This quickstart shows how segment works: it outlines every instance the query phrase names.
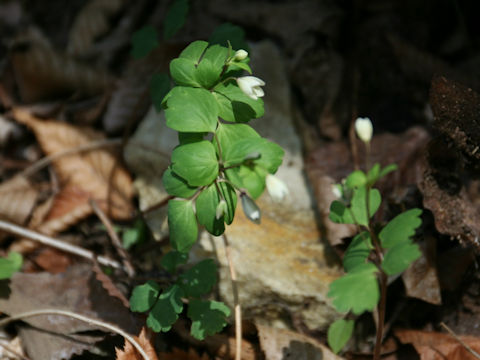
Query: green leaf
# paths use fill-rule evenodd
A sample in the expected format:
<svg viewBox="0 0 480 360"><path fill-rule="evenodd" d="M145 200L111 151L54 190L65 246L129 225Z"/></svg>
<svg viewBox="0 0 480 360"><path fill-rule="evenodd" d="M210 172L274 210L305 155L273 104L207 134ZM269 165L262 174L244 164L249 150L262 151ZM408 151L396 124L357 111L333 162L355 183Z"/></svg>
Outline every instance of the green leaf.
<svg viewBox="0 0 480 360"><path fill-rule="evenodd" d="M205 133L194 133L178 132L178 137L180 145L188 144L190 143L202 141L205 135Z"/></svg>
<svg viewBox="0 0 480 360"><path fill-rule="evenodd" d="M214 142L218 141L222 149L225 149L235 143L243 139L250 138L258 138L262 137L250 126L245 124L234 124L236 123L229 124L219 123L218 127L215 134L215 138ZM217 148L217 146L214 147Z"/></svg>
<svg viewBox="0 0 480 360"><path fill-rule="evenodd" d="M202 56L209 44L205 41L198 40L191 43L183 50L179 56L181 58L183 58L188 59L192 61L196 64L198 64Z"/></svg>
<svg viewBox="0 0 480 360"><path fill-rule="evenodd" d="M229 72L233 71L244 70L251 74L252 74L252 71L249 65L245 62L244 62L245 60L238 62L234 62L229 65L228 70Z"/></svg>
<svg viewBox="0 0 480 360"><path fill-rule="evenodd" d="M198 228L196 219L191 201L179 200L170 200L168 204L168 221L170 236L170 240L173 248L178 251L184 253L188 252L197 239L198 235Z"/></svg>
<svg viewBox="0 0 480 360"><path fill-rule="evenodd" d="M199 186L208 185L211 183L217 178L219 169L218 162L213 144L209 141L203 140L203 141L181 145L177 147L173 150L171 158L172 164L171 166L174 173L175 173L187 181L190 186Z"/></svg>
<svg viewBox="0 0 480 360"><path fill-rule="evenodd" d="M414 235L417 228L421 225L422 221L420 217L422 210L415 208L404 212L398 215L393 219L380 231L379 236L382 248L391 248L398 244L406 242Z"/></svg>
<svg viewBox="0 0 480 360"><path fill-rule="evenodd" d="M176 58L171 61L169 67L171 76L177 85L184 86L201 87L201 86L197 79L197 69L194 61L184 58Z"/></svg>
<svg viewBox="0 0 480 360"><path fill-rule="evenodd" d="M345 184L348 188L353 189L361 187L365 185L367 181L367 178L364 172L360 170L357 170L353 172L346 178Z"/></svg>
<svg viewBox="0 0 480 360"><path fill-rule="evenodd" d="M366 181L367 182L369 186L371 186L379 179L380 169L380 164L377 163L376 162L368 172L367 174Z"/></svg>
<svg viewBox="0 0 480 360"><path fill-rule="evenodd" d="M407 269L410 264L421 256L421 252L417 244L413 244L409 241L406 242L398 243L389 249L385 254L381 266L387 275L395 275L400 273Z"/></svg>
<svg viewBox="0 0 480 360"><path fill-rule="evenodd" d="M336 223L349 224L355 224L355 222L352 216L351 210L342 202L337 200L335 200L331 203L330 208L329 218L332 222Z"/></svg>
<svg viewBox="0 0 480 360"><path fill-rule="evenodd" d="M211 93L204 89L178 86L169 91L165 113L167 126L177 131L184 132L214 132L217 126L218 110L217 102Z"/></svg>
<svg viewBox="0 0 480 360"><path fill-rule="evenodd" d="M391 172L396 170L399 167L395 164L391 164L387 166L380 171L378 178L379 179L385 176Z"/></svg>
<svg viewBox="0 0 480 360"><path fill-rule="evenodd" d="M176 251L170 251L162 257L160 263L168 272L172 274L175 273L176 269L179 265L184 264L187 262L189 254L187 253L183 253Z"/></svg>
<svg viewBox="0 0 480 360"><path fill-rule="evenodd" d="M186 272L180 276L179 281L177 282L184 292L186 297L199 297L209 293L217 281L217 266L213 259L206 259L196 264Z"/></svg>
<svg viewBox="0 0 480 360"><path fill-rule="evenodd" d="M21 254L16 252L10 252L7 257L0 257L0 280L12 278L11 277L13 274L21 269L23 262L23 258Z"/></svg>
<svg viewBox="0 0 480 360"><path fill-rule="evenodd" d="M236 186L241 189L246 189L251 197L256 200L263 192L265 188L265 179L268 173L265 169L259 166L249 165L242 165L237 167L231 168L226 170L225 173L228 179Z"/></svg>
<svg viewBox="0 0 480 360"><path fill-rule="evenodd" d="M218 205L220 201L220 196L214 183L213 182L210 186L203 190L197 198L196 202L196 206L198 223L204 226L208 232L215 236L219 236L225 231L224 218L223 216L218 219L216 217L216 210Z"/></svg>
<svg viewBox="0 0 480 360"><path fill-rule="evenodd" d="M208 59L202 59L198 66L197 66L195 75L198 82L203 88L209 89L213 87L219 80L220 75L222 71L222 67L218 67Z"/></svg>
<svg viewBox="0 0 480 360"><path fill-rule="evenodd" d="M183 308L183 304L181 298L184 296L183 291L176 283L166 290L159 296L158 300L150 312L146 322L149 327L156 332L165 332L170 330L172 325L178 318L178 314L182 312Z"/></svg>
<svg viewBox="0 0 480 360"><path fill-rule="evenodd" d="M218 69L222 70L226 62L228 55L228 50L226 47L218 45L214 45L208 47L203 55L201 62L202 61L207 60L217 69Z"/></svg>
<svg viewBox="0 0 480 360"><path fill-rule="evenodd" d="M227 225L230 225L233 221L235 213L237 202L237 195L234 188L228 183L224 182L219 182L218 184L221 192L227 204L227 210L224 216L224 220Z"/></svg>
<svg viewBox="0 0 480 360"><path fill-rule="evenodd" d="M174 0L170 6L167 12L164 23L164 39L166 40L170 38L178 32L183 26L185 22L188 13L189 5L188 0Z"/></svg>
<svg viewBox="0 0 480 360"><path fill-rule="evenodd" d="M145 222L141 219L137 219L132 227L125 230L122 235L122 241L124 249L129 249L131 246L142 243L146 236L147 232L147 228Z"/></svg>
<svg viewBox="0 0 480 360"><path fill-rule="evenodd" d="M151 309L156 302L160 291L160 286L154 281L150 280L146 283L135 287L129 300L130 304L130 309L135 312L145 312Z"/></svg>
<svg viewBox="0 0 480 360"><path fill-rule="evenodd" d="M373 188L369 190L369 210L370 216L367 216L367 212L366 197L367 188L365 186L355 189L351 202L351 208L352 216L356 223L360 225L368 226L369 218L373 216L378 209L380 205L381 201L381 196L378 190Z"/></svg>
<svg viewBox="0 0 480 360"><path fill-rule="evenodd" d="M365 264L368 257L370 253L373 248L371 241L370 235L368 231L364 231L356 235L348 247L346 251L343 259L343 263L345 271L348 272L354 271L355 268L360 265Z"/></svg>
<svg viewBox="0 0 480 360"><path fill-rule="evenodd" d="M160 112L162 109L162 102L165 96L170 90L170 80L167 74L159 74L157 73L152 76L150 83L150 90L152 101L154 105L157 112Z"/></svg>
<svg viewBox="0 0 480 360"><path fill-rule="evenodd" d="M131 54L135 59L141 58L146 56L154 49L158 46L158 37L156 29L152 25L147 25L134 33L132 37L132 47Z"/></svg>
<svg viewBox="0 0 480 360"><path fill-rule="evenodd" d="M354 325L354 321L352 320L339 319L330 325L327 335L327 340L330 347L335 354L339 352L347 343L351 337L353 333Z"/></svg>
<svg viewBox="0 0 480 360"><path fill-rule="evenodd" d="M216 28L212 34L209 39L209 44L218 44L224 46L228 46L229 41L234 50L245 49L243 50L249 51L249 48L245 40L245 31L240 27L229 23L225 23Z"/></svg>
<svg viewBox="0 0 480 360"><path fill-rule="evenodd" d="M330 285L328 296L333 298L333 304L338 312L347 312L351 310L354 314L359 315L366 311L373 311L377 304L380 296L378 284L376 276L377 268L372 263L367 263L356 267L354 272L345 275L334 281Z"/></svg>
<svg viewBox="0 0 480 360"><path fill-rule="evenodd" d="M183 198L188 198L194 195L198 188L189 186L187 182L182 178L172 171L170 167L165 170L162 179L162 181L166 191L170 195Z"/></svg>
<svg viewBox="0 0 480 360"><path fill-rule="evenodd" d="M230 314L230 309L225 304L221 302L192 299L189 303L188 311L187 315L192 321L191 333L193 337L199 340L203 340L206 336L213 335L221 331L227 323L226 319Z"/></svg>
<svg viewBox="0 0 480 360"><path fill-rule="evenodd" d="M227 82L218 84L214 89L213 95L218 105L219 111L219 115L224 121L243 123L250 121L252 119L258 118L264 115L264 105L263 100L259 98L256 100L252 99L243 93L237 85L235 81L229 81Z"/></svg>

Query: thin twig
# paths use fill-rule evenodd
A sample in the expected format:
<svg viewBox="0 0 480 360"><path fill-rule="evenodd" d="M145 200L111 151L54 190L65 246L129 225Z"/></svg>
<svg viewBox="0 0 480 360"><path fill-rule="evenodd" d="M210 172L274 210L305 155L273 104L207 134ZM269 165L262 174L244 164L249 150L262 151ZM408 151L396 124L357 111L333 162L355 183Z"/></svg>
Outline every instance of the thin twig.
<svg viewBox="0 0 480 360"><path fill-rule="evenodd" d="M109 330L114 333L118 334L122 336L132 344L141 355L144 360L150 360L149 356L146 353L138 342L130 335L120 328L112 324L69 311L65 310L53 309L44 309L40 310L36 310L13 315L4 319L0 320L0 327L4 326L12 321L24 319L30 317L45 315L58 315L73 318L95 326L97 326Z"/></svg>
<svg viewBox="0 0 480 360"><path fill-rule="evenodd" d="M227 237L225 232L222 237L224 242L225 250L231 278L233 297L234 302L235 324L236 352L235 350L235 360L241 360L242 346L242 329L241 308L239 298L237 283L237 279L235 270L231 254L231 248Z"/></svg>
<svg viewBox="0 0 480 360"><path fill-rule="evenodd" d="M469 352L475 357L478 359L480 359L480 354L475 351L462 340L443 322L441 322L440 325L447 330L448 333L456 340Z"/></svg>
<svg viewBox="0 0 480 360"><path fill-rule="evenodd" d="M116 261L103 256L96 256L93 252L71 244L65 242L39 233L16 225L12 223L0 220L0 230L33 240L43 244L90 260L96 259L101 265L108 266L119 269L123 269L122 265Z"/></svg>
<svg viewBox="0 0 480 360"><path fill-rule="evenodd" d="M85 152L94 150L99 148L113 146L120 146L122 143L122 139L118 138L111 139L105 139L94 141L78 146L66 149L55 153L45 157L37 161L27 168L19 174L26 177L33 175L33 174L47 166L54 161L62 157L75 154L81 152Z"/></svg>
<svg viewBox="0 0 480 360"><path fill-rule="evenodd" d="M94 199L90 199L89 202L92 208L101 221L105 227L115 248L119 254L125 267L127 274L132 278L135 274L135 270L133 266L129 255L124 248L110 220L106 215L100 208Z"/></svg>

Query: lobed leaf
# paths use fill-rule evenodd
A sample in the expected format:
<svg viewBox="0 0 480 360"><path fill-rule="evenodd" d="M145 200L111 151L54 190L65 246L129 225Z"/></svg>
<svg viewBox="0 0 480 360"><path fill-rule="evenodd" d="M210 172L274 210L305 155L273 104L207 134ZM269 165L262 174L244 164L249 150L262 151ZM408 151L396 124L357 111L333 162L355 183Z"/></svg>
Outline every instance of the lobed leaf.
<svg viewBox="0 0 480 360"><path fill-rule="evenodd" d="M198 197L196 201L196 207L198 223L204 226L207 231L211 234L215 236L219 236L225 231L224 218L223 216L218 219L216 217L216 210L218 205L220 201L220 196L214 183L213 183L202 191Z"/></svg>
<svg viewBox="0 0 480 360"><path fill-rule="evenodd" d="M265 179L268 173L265 169L259 166L252 166L242 165L237 167L231 168L226 170L225 173L229 181L230 181L236 186L241 189L246 189L251 197L256 200L263 192L265 188Z"/></svg>
<svg viewBox="0 0 480 360"><path fill-rule="evenodd" d="M337 200L335 200L331 203L330 207L329 218L332 222L336 223L349 224L355 224L355 222L352 216L351 210L342 202Z"/></svg>
<svg viewBox="0 0 480 360"><path fill-rule="evenodd" d="M175 148L172 153L171 159L172 163L171 167L174 173L186 180L189 186L199 186L208 185L216 179L218 175L219 167L215 149L211 142L204 140L198 142L181 145Z"/></svg>
<svg viewBox="0 0 480 360"><path fill-rule="evenodd" d="M218 107L217 102L210 92L201 88L194 88L182 86L177 86L170 91L167 96L165 113L167 126L177 131L184 132L214 132L217 126L218 112Z"/></svg>
<svg viewBox="0 0 480 360"><path fill-rule="evenodd" d="M420 217L422 210L415 208L404 212L398 215L394 218L380 231L379 236L382 248L390 248L401 243L406 242L414 235L417 228L421 225L422 221Z"/></svg>
<svg viewBox="0 0 480 360"><path fill-rule="evenodd" d="M169 273L173 274L178 266L187 262L189 254L176 251L170 251L162 257L160 263Z"/></svg>
<svg viewBox="0 0 480 360"><path fill-rule="evenodd" d="M192 321L191 333L193 337L199 340L203 340L207 336L220 332L225 326L227 322L226 318L230 315L230 310L224 303L215 301L208 301L193 299L189 302L188 312L187 315Z"/></svg>
<svg viewBox="0 0 480 360"><path fill-rule="evenodd" d="M354 190L353 196L351 202L351 213L353 218L357 224L367 226L368 228L369 218L373 216L378 209L380 205L381 201L381 196L378 190L373 188L369 190L369 210L370 216L367 215L367 204L366 200L367 194L367 187L363 186L358 188Z"/></svg>
<svg viewBox="0 0 480 360"><path fill-rule="evenodd" d="M179 56L181 58L183 58L188 59L192 61L196 64L198 64L203 54L208 46L208 42L199 40L200 41L195 41L191 43L183 50Z"/></svg>
<svg viewBox="0 0 480 360"><path fill-rule="evenodd" d="M191 201L181 200L170 200L168 204L168 221L170 236L170 240L173 248L178 251L184 253L188 252L197 239L198 235L198 228L196 219L193 208L193 205Z"/></svg>
<svg viewBox="0 0 480 360"><path fill-rule="evenodd" d="M200 83L198 82L196 74L197 70L196 67L195 62L189 59L183 58L176 58L171 61L169 67L171 76L177 85L184 86L201 87Z"/></svg>
<svg viewBox="0 0 480 360"><path fill-rule="evenodd" d="M345 185L350 189L354 189L356 188L363 187L367 182L367 177L364 172L360 170L355 170L357 171L353 171L350 175L348 175L345 181Z"/></svg>
<svg viewBox="0 0 480 360"><path fill-rule="evenodd" d="M135 287L129 300L130 304L130 309L135 312L145 312L151 309L155 304L157 300L160 289L159 284L152 280L148 280L147 283Z"/></svg>
<svg viewBox="0 0 480 360"><path fill-rule="evenodd" d="M348 273L330 284L330 289L327 296L333 298L332 302L338 312L343 312L351 311L358 316L365 311L373 311L377 304L380 296L378 284L376 276L377 269L374 264L368 263L356 267L354 272Z"/></svg>
<svg viewBox="0 0 480 360"><path fill-rule="evenodd" d="M408 240L405 242L398 243L392 247L385 253L381 266L387 275L395 275L400 273L407 269L410 264L421 256L421 252L417 244L413 244Z"/></svg>
<svg viewBox="0 0 480 360"><path fill-rule="evenodd" d="M170 167L164 171L162 178L163 185L165 188L166 192L170 195L183 198L188 198L194 195L198 188L196 187L189 186L187 182L182 178L172 171Z"/></svg>
<svg viewBox="0 0 480 360"><path fill-rule="evenodd" d="M351 337L353 332L354 326L354 321L352 320L339 319L332 323L329 328L327 334L327 338L328 344L334 353L338 353L347 343Z"/></svg>
<svg viewBox="0 0 480 360"><path fill-rule="evenodd" d="M146 323L154 332L165 332L170 330L172 325L178 318L178 314L182 312L183 308L183 303L181 299L184 296L183 291L178 285L174 284L166 290L159 296L158 300L148 315Z"/></svg>
<svg viewBox="0 0 480 360"><path fill-rule="evenodd" d="M198 263L181 275L178 282L177 282L184 292L186 297L199 297L209 293L217 281L217 266L213 259L207 259Z"/></svg>
<svg viewBox="0 0 480 360"><path fill-rule="evenodd" d="M352 240L345 253L343 260L343 264L344 268L347 273L354 271L356 267L360 265L365 264L368 257L370 253L373 248L371 241L370 235L368 231L364 231L356 235Z"/></svg>

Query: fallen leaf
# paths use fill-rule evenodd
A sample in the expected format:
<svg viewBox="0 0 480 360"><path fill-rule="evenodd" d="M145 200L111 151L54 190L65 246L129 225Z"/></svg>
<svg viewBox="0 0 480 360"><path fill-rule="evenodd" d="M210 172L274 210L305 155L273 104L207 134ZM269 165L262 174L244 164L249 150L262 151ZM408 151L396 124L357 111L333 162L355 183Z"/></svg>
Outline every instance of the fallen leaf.
<svg viewBox="0 0 480 360"><path fill-rule="evenodd" d="M265 354L265 358L269 360L281 360L285 359L298 360L340 360L342 358L334 354L329 348L315 340L302 334L283 329L279 329L263 325L257 324L259 338L261 347Z"/></svg>
<svg viewBox="0 0 480 360"><path fill-rule="evenodd" d="M103 288L107 291L110 296L115 297L121 301L126 308L130 308L129 300L125 296L116 286L108 275L107 276L96 262L93 265L93 270L95 274L97 280L102 284Z"/></svg>
<svg viewBox="0 0 480 360"><path fill-rule="evenodd" d="M395 335L402 343L406 344L408 343L413 345L420 356L422 360L474 360L478 358L471 354L467 349L451 336L443 333L431 332L412 330L396 330ZM458 336L461 340L475 351L480 353L480 338L469 336Z"/></svg>
<svg viewBox="0 0 480 360"><path fill-rule="evenodd" d="M28 103L54 99L64 98L70 94L77 93L88 96L102 93L111 85L112 79L105 70L97 70L57 52L46 43L27 35L16 40L10 49L9 60L22 101Z"/></svg>
<svg viewBox="0 0 480 360"><path fill-rule="evenodd" d="M188 352L185 351L177 348L172 348L172 352L166 353L161 353L160 356L162 360L210 360L209 356L205 353L200 357L197 353L193 348L189 348Z"/></svg>
<svg viewBox="0 0 480 360"><path fill-rule="evenodd" d="M21 225L25 224L35 205L38 193L38 192L29 182L24 176L16 176L0 184L0 217L10 221Z"/></svg>
<svg viewBox="0 0 480 360"><path fill-rule="evenodd" d="M56 249L45 247L40 250L32 259L39 267L48 272L54 274L65 272L68 267L72 264L72 258L70 255L60 251Z"/></svg>
<svg viewBox="0 0 480 360"><path fill-rule="evenodd" d="M129 219L133 213L133 207L131 203L133 192L130 176L121 166L115 156L110 152L104 149L98 149L91 151L61 157L53 161L53 165L60 179L63 189L67 188L70 195L75 193L75 201L69 201L68 197L61 193L58 198L64 200L65 207L51 208L55 212L61 212L61 216L55 216L55 220L74 212L73 220L77 221L79 217L88 216L85 205L89 198L93 198L106 213L117 219ZM13 112L15 118L20 122L29 126L34 132L44 152L49 155L86 144L102 138L101 134L89 128L82 128L51 120L42 121L27 111L16 107ZM53 216L48 215L47 222L52 220ZM71 224L68 220L62 228Z"/></svg>
<svg viewBox="0 0 480 360"><path fill-rule="evenodd" d="M134 337L145 352L149 356L150 360L159 360L154 349L152 331L143 327L139 335ZM116 360L143 360L143 357L129 341L125 339L125 344L123 350L116 348ZM162 360L167 358L162 356Z"/></svg>

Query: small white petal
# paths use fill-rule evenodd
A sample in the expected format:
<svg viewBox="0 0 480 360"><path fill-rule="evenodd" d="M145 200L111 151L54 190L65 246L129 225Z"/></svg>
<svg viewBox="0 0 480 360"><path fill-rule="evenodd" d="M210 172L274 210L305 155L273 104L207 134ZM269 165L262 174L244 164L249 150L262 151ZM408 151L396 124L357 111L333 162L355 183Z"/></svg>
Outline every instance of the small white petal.
<svg viewBox="0 0 480 360"><path fill-rule="evenodd" d="M250 215L250 216L252 219L253 220L258 220L260 217L260 212L257 210L253 212Z"/></svg>
<svg viewBox="0 0 480 360"><path fill-rule="evenodd" d="M342 193L340 189L340 185L338 184L333 184L332 187L332 192L336 198L340 198L342 197Z"/></svg>
<svg viewBox="0 0 480 360"><path fill-rule="evenodd" d="M237 83L239 87L242 91L244 93L252 99L256 100L260 97L263 97L264 95L263 89L260 88L260 86L264 86L265 82L257 77L251 76L245 76L237 78Z"/></svg>
<svg viewBox="0 0 480 360"><path fill-rule="evenodd" d="M273 176L275 175L268 174L266 178L266 185L268 193L269 193L273 200L277 201L281 201L282 200L288 195L289 191L287 185L281 180L277 177Z"/></svg>
<svg viewBox="0 0 480 360"><path fill-rule="evenodd" d="M237 50L234 56L234 60L239 61L243 60L248 56L248 52L242 49L238 49L240 50Z"/></svg>
<svg viewBox="0 0 480 360"><path fill-rule="evenodd" d="M358 118L355 122L355 130L357 134L357 135L363 142L367 143L371 141L373 130L373 126L371 120L368 118Z"/></svg>

